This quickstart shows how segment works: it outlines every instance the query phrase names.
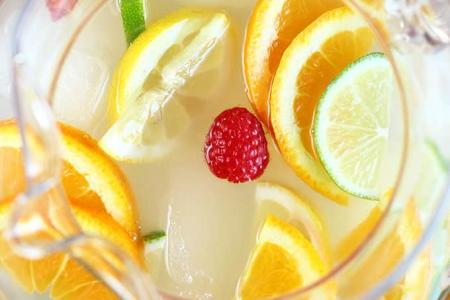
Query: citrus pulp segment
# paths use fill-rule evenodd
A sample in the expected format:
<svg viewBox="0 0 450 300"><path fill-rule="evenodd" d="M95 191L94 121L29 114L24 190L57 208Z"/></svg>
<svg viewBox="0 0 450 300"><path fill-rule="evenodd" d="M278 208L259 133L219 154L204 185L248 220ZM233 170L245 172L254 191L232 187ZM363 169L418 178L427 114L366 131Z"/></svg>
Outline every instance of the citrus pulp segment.
<svg viewBox="0 0 450 300"><path fill-rule="evenodd" d="M256 191L255 196L259 209L263 211L264 218L268 212L292 224L304 229L308 238L319 253L326 267L330 267L332 259L328 233L320 217L312 206L291 190L279 185L265 182L260 182L256 184Z"/></svg>
<svg viewBox="0 0 450 300"><path fill-rule="evenodd" d="M228 17L224 13L199 10L181 10L153 24L134 41L122 58L115 72L110 89L109 100L111 111L111 118L114 123L101 140L100 145L109 154L117 160L132 162L143 162L152 161L168 153L173 147L177 136L184 132L189 125L190 117L177 94L193 79L198 71L203 67L202 72L207 72L208 68L203 65L217 63L216 59L208 60L209 57L217 57L217 48L226 47L222 42L228 33L230 25Z"/></svg>
<svg viewBox="0 0 450 300"><path fill-rule="evenodd" d="M282 295L312 283L325 274L326 268L318 253L311 244L301 233L297 228L276 218L276 217L269 215L259 233L256 246L245 271L239 282L239 291L241 299L263 299ZM329 299L333 289L324 288L315 290L314 295L320 299Z"/></svg>
<svg viewBox="0 0 450 300"><path fill-rule="evenodd" d="M393 74L389 62L382 53L372 53L360 59L352 64L330 84L317 106L314 128L314 142L317 153L326 171L337 185L347 192L362 198L379 199L379 181L382 162L387 148L389 128L389 110L394 84Z"/></svg>
<svg viewBox="0 0 450 300"><path fill-rule="evenodd" d="M117 165L98 147L96 142L85 133L66 125L60 124L60 128L62 135L62 157L65 163L65 167L62 173L62 182L69 199L80 206L86 206L94 209L105 210L109 214L134 237L140 237L140 232L137 222L137 216L135 200L127 181L125 177ZM7 164L1 164L2 170L11 175L8 179L8 183L14 183L14 190L9 192L10 196L14 196L23 191L24 185L24 179L21 154L20 156L21 140L14 121L5 121L0 123L0 162L10 158L21 163ZM5 152L9 157L4 157Z"/></svg>
<svg viewBox="0 0 450 300"><path fill-rule="evenodd" d="M326 196L330 199L340 203L348 203L348 194L338 188L325 172L315 156L311 133L313 118L317 103L329 83L352 62L366 54L374 45L375 38L369 27L361 17L347 8L343 7L326 12L317 19L296 37L284 53L273 82L271 96L271 120L277 144L284 158L297 174L301 178L313 188Z"/></svg>
<svg viewBox="0 0 450 300"><path fill-rule="evenodd" d="M312 22L324 12L342 5L341 1L337 0L281 0L277 1L269 0L260 0L256 5L250 18L245 38L243 55L244 76L248 90L248 96L260 119L267 127L270 123L269 108L270 88L276 71L284 51L288 47L292 40Z"/></svg>

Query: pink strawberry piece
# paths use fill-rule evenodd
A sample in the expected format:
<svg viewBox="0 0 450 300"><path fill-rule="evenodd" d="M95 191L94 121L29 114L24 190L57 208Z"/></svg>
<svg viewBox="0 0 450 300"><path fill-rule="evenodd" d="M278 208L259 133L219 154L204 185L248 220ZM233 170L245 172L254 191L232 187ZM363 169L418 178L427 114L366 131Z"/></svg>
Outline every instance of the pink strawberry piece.
<svg viewBox="0 0 450 300"><path fill-rule="evenodd" d="M51 15L53 21L57 21L58 20L65 16L72 11L78 0L46 0L46 4L49 11Z"/></svg>
<svg viewBox="0 0 450 300"><path fill-rule="evenodd" d="M269 154L265 134L262 126L256 117L245 108L235 107L221 113L214 121L206 138L204 149L206 161L212 173L218 177L234 183L240 183L250 181L255 179L262 175L269 162Z"/></svg>

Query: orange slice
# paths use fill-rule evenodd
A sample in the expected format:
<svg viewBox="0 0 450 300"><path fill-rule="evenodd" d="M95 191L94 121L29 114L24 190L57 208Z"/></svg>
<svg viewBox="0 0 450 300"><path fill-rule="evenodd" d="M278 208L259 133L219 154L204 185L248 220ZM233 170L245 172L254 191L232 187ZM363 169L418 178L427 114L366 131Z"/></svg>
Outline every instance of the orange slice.
<svg viewBox="0 0 450 300"><path fill-rule="evenodd" d="M284 53L274 79L271 94L271 120L277 143L284 158L297 174L301 178L313 188L333 200L340 203L346 203L348 198L347 194L337 187L324 171L321 165L317 160L314 152L311 131L314 114L318 102L329 83L352 62L368 53L374 45L375 38L371 30L361 17L346 7L342 7L327 12L322 15L297 36Z"/></svg>
<svg viewBox="0 0 450 300"><path fill-rule="evenodd" d="M270 89L272 81L281 59L282 55L293 39L313 21L327 10L335 8L342 5L340 0L260 0L256 5L249 22L246 36L244 44L244 71L245 79L248 90L248 95L260 119L267 125L270 123L269 112L269 103Z"/></svg>
<svg viewBox="0 0 450 300"><path fill-rule="evenodd" d="M310 242L303 235L297 228L269 214L259 234L257 244L239 284L240 299L265 299L282 295L295 290L312 283L324 275L327 269L319 254ZM313 294L313 299L333 299L335 296L333 287L326 285L325 287L316 289Z"/></svg>
<svg viewBox="0 0 450 300"><path fill-rule="evenodd" d="M23 286L26 291L43 293L51 286L51 295L53 299L69 300L74 299L118 299L115 295L96 278L87 271L67 254L57 253L40 260L28 260L15 255L12 250L2 236L3 230L6 224L7 218L11 208L11 202L4 202L0 204L0 264ZM138 245L129 235L111 216L104 212L96 211L91 211L84 208L79 208L72 205L72 210L78 222L84 231L91 235L101 237L113 243L122 249L137 263L142 262L142 250Z"/></svg>
<svg viewBox="0 0 450 300"><path fill-rule="evenodd" d="M259 208L260 215L264 217L271 214L288 222L304 230L305 235L311 242L320 255L326 267L330 267L332 263L331 249L329 241L329 235L322 219L315 208L305 199L297 194L292 190L283 186L274 183L264 182L257 182L256 187L255 198Z"/></svg>
<svg viewBox="0 0 450 300"><path fill-rule="evenodd" d="M134 237L139 237L139 232L135 200L125 177L119 168L97 145L96 141L91 138L87 134L66 125L61 124L60 129L62 133L63 143L62 155L64 160L64 166L62 174L62 183L69 199L79 206L104 210L109 214ZM21 141L15 123L11 121L0 122L0 175L0 202L4 199L12 197L24 190L24 173L20 151Z"/></svg>
<svg viewBox="0 0 450 300"><path fill-rule="evenodd" d="M384 239L351 275L342 282L349 283L344 285L341 290L344 298L349 298L359 295L372 288L383 278L389 274L393 269L415 245L422 232L422 228L421 224L414 201L410 201L405 208L398 221L393 228ZM419 294L426 285L427 280L423 280L421 273L428 274L430 265L429 258L429 253L425 253L402 281L398 285L393 287L387 295L387 299L396 299L395 295L400 293ZM358 245L362 242L362 237L366 237L382 215L382 211L379 207L375 207L368 218L355 228L341 243L338 247L338 253L341 259L345 258L355 250ZM421 299L419 298L407 298L410 299ZM421 281L421 284L416 284Z"/></svg>

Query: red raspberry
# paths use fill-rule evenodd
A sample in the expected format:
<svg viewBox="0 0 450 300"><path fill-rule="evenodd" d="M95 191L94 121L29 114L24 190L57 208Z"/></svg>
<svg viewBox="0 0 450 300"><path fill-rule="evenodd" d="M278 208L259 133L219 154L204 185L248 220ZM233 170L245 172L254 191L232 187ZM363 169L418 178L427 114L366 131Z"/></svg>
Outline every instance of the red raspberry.
<svg viewBox="0 0 450 300"><path fill-rule="evenodd" d="M60 19L72 11L78 0L47 0L46 3L47 7L50 12L53 21L56 21Z"/></svg>
<svg viewBox="0 0 450 300"><path fill-rule="evenodd" d="M246 182L257 178L262 175L269 161L269 154L267 146L267 142L262 126L256 117L245 108L235 107L221 113L214 121L206 138L204 152L207 163L212 173L218 177L234 183Z"/></svg>

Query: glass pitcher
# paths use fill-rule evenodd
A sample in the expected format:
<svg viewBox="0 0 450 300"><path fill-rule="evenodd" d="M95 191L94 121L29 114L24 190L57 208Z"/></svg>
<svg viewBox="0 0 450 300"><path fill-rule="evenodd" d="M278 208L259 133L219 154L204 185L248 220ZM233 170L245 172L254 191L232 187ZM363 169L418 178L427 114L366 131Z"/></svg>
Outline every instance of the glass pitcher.
<svg viewBox="0 0 450 300"><path fill-rule="evenodd" d="M122 31L119 1L97 0L64 0L60 1L22 0L0 0L0 58L3 66L0 72L0 128L0 147L8 149L0 160L0 165L17 165L23 174L19 180L7 171L0 175L0 226L3 236L0 242L0 299L224 299L230 296L202 289L208 282L198 288L185 291L163 287L154 276L151 263L145 263L141 223L145 223L142 203L123 205L114 201L100 210L90 209L90 215L81 208L73 208L68 185L74 189L87 184L81 176L90 172L89 165L98 165L117 175L120 181L99 180L93 189L120 190L124 198L145 181L128 184L121 170L133 168L122 164L118 167L110 158L105 158L95 142L108 130L107 92L115 66L127 47ZM450 102L450 2L445 0L412 1L392 0L346 0L342 3L358 14L370 28L377 40L377 51L383 52L390 64L396 85L392 105L395 112L390 138L393 155L383 161L382 205L367 204L356 224L368 227L344 255L335 254L335 260L325 274L316 280L284 295L278 295L273 299L324 299L323 290L329 290L328 299L437 299L449 287L450 221L450 179L447 162L450 157ZM231 15L237 31L235 48L239 50L244 37L246 24L256 1L172 0L168 1L146 1L148 25L176 8L193 6L222 11ZM89 162L82 167L85 173L71 173L72 186L62 179L60 173L69 172L81 157ZM169 226L163 250L163 263L170 264L170 234L181 234ZM367 200L352 199L342 217L331 223L337 226L352 215L352 208ZM222 81L241 85L241 67L230 70L231 77ZM224 266L233 263L234 255L215 258ZM188 276L180 281L187 286L198 281L199 276ZM241 298L238 281L231 292L235 298ZM430 171L430 153L439 167ZM339 211L334 204L324 204L329 212ZM95 206L94 200L83 194L89 202L80 205ZM315 191L306 187L311 198L318 198ZM242 102L246 94L243 86L238 96ZM234 65L239 65L242 53L238 52ZM407 286L410 282L419 287L417 291ZM14 154L11 149L21 149L20 155ZM126 220L124 211L135 217ZM137 198L149 197L147 190ZM48 12L51 5L58 7L56 11ZM242 248L252 248L242 241ZM163 164L148 167L164 168ZM162 181L157 185L169 184Z"/></svg>

